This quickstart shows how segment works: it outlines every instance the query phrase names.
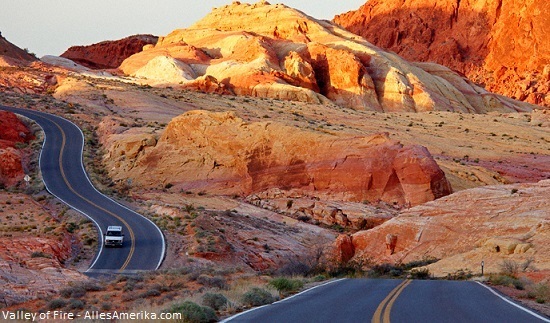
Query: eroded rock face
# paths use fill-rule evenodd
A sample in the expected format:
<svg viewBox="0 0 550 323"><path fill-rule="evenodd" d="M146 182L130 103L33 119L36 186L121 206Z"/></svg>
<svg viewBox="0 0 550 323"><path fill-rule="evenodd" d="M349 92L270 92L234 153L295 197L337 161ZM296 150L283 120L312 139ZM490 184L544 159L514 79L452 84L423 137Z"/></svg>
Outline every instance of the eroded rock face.
<svg viewBox="0 0 550 323"><path fill-rule="evenodd" d="M429 266L430 272L442 277L463 268L479 273L481 260L485 260L485 273L500 272L499 264L505 259L511 260L521 263L530 258L534 259L534 267L540 270L550 270L550 255L547 246L550 240L550 203L547 198L550 193L550 180L545 180L538 183L480 187L459 192L433 202L402 211L400 215L371 230L361 231L352 235L351 239L355 252L354 257L369 259L379 263L404 263L429 257L434 257L442 260ZM388 235L396 236L392 253L388 252Z"/></svg>
<svg viewBox="0 0 550 323"><path fill-rule="evenodd" d="M237 194L245 196L272 188L296 189L316 195L325 195L353 201L382 201L403 205L414 205L435 199L450 193L451 189L443 173L425 148L417 146L404 146L390 139L387 134L379 134L367 137L343 137L298 129L273 122L246 123L232 113L215 113L203 111L192 111L171 120L155 147L146 148L134 159L112 147L109 153L116 167L127 171L129 176L147 187L169 183L185 190L205 190L225 194Z"/></svg>
<svg viewBox="0 0 550 323"><path fill-rule="evenodd" d="M516 1L493 0L487 1L462 1L448 0L433 2L422 0L403 1L399 0L371 0L357 10L334 17L334 21L350 31L362 36L374 44L397 53L407 59L415 61L436 62L464 74L469 78L485 85L487 89L519 100L548 106L550 102L548 95L549 83L543 71L550 61L550 45L547 40L550 36L550 21L544 13L550 11L550 3L544 0Z"/></svg>
<svg viewBox="0 0 550 323"><path fill-rule="evenodd" d="M144 46L155 44L159 38L152 35L136 35L114 41L106 41L99 43L86 46L75 46L71 47L60 56L71 60L81 65L94 69L110 69L119 67L122 62L128 57L143 50Z"/></svg>
<svg viewBox="0 0 550 323"><path fill-rule="evenodd" d="M237 94L316 103L326 102L327 98L340 106L361 110L388 111L430 111L435 110L469 112L504 111L530 111L532 106L497 96L476 86L450 70L445 71L450 75L444 79L419 65L409 63L397 55L385 51L332 23L315 19L282 4L272 5L262 2L251 5L237 2L230 5L216 8L207 16L189 28L177 30L159 39L158 43L128 58L121 64L120 69L127 75L138 77L154 85L163 86L192 87L197 78L210 76L226 87L227 91ZM170 57L174 59L170 73L159 73L160 69L152 68L160 57Z"/></svg>
<svg viewBox="0 0 550 323"><path fill-rule="evenodd" d="M22 162L23 153L16 144L20 144L27 143L34 138L27 126L20 121L14 113L4 111L0 111L0 185L7 187L15 185L22 180L25 174Z"/></svg>

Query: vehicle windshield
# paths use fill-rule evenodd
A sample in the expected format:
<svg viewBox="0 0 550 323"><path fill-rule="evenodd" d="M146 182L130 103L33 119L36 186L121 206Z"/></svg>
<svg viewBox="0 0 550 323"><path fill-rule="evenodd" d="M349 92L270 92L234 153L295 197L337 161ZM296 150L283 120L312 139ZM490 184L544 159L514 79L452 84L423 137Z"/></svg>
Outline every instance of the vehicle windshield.
<svg viewBox="0 0 550 323"><path fill-rule="evenodd" d="M106 235L109 236L122 236L122 235L121 231L107 231Z"/></svg>

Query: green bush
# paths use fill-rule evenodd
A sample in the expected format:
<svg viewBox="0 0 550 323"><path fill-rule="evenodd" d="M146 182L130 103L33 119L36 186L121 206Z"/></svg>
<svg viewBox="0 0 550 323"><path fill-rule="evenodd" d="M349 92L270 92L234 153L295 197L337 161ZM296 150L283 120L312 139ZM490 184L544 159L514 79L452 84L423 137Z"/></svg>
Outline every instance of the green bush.
<svg viewBox="0 0 550 323"><path fill-rule="evenodd" d="M222 290L227 290L229 287L224 277L218 276L214 276L214 277L207 275L201 275L195 280L199 283L205 286L209 287L218 288Z"/></svg>
<svg viewBox="0 0 550 323"><path fill-rule="evenodd" d="M242 301L245 305L252 306L259 306L268 304L272 303L276 300L274 296L267 290L256 287L254 287L243 295Z"/></svg>
<svg viewBox="0 0 550 323"><path fill-rule="evenodd" d="M430 274L428 269L426 268L422 268L424 269L415 269L411 270L410 274L412 279L428 279L430 278Z"/></svg>
<svg viewBox="0 0 550 323"><path fill-rule="evenodd" d="M60 294L62 297L69 298L80 298L85 296L86 295L86 291L83 287L77 286L73 286L75 287L68 287L60 290Z"/></svg>
<svg viewBox="0 0 550 323"><path fill-rule="evenodd" d="M523 282L516 278L508 275L498 274L500 275L491 275L489 278L489 282L495 285L500 285L505 286L514 287L519 290L523 290L524 286Z"/></svg>
<svg viewBox="0 0 550 323"><path fill-rule="evenodd" d="M67 301L66 301L63 299L54 299L49 302L48 302L47 306L46 306L48 310L54 310L58 309L63 308L67 305Z"/></svg>
<svg viewBox="0 0 550 323"><path fill-rule="evenodd" d="M228 304L228 300L224 295L217 293L207 293L203 295L202 300L202 304L209 307L213 308L215 310L221 310L226 308Z"/></svg>
<svg viewBox="0 0 550 323"><path fill-rule="evenodd" d="M169 313L181 313L183 318L183 322L196 323L201 323L216 322L218 318L217 317L215 312L211 307L202 306L190 301L185 301L185 302L173 305L169 308L162 312Z"/></svg>
<svg viewBox="0 0 550 323"><path fill-rule="evenodd" d="M71 310L79 310L83 309L85 305L83 301L76 299L71 299L68 304L67 308Z"/></svg>
<svg viewBox="0 0 550 323"><path fill-rule="evenodd" d="M278 278L276 278L270 281L269 284L270 285L279 291L280 293L295 292L303 288L304 284L301 280L295 279L290 279L282 277Z"/></svg>

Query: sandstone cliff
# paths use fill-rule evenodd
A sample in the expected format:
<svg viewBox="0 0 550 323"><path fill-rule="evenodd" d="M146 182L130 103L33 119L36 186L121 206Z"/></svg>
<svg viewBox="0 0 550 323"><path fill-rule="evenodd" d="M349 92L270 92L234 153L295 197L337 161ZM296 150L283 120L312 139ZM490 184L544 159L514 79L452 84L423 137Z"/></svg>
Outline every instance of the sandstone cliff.
<svg viewBox="0 0 550 323"><path fill-rule="evenodd" d="M430 271L441 277L461 269L466 269L479 273L481 260L485 260L485 273L500 272L499 264L504 260L511 260L521 264L532 257L533 267L539 270L550 270L550 256L548 246L550 235L550 204L547 197L550 193L550 181L546 180L532 184L520 184L482 187L458 192L441 199L403 211L400 215L371 230L361 231L351 236L345 248L354 250L354 257L374 260L376 262L403 263L428 257L434 257L442 260L429 266ZM396 237L394 253L389 252L386 242L386 235L392 235Z"/></svg>
<svg viewBox="0 0 550 323"><path fill-rule="evenodd" d="M159 40L157 44L126 59L120 67L125 74L140 78L152 84L197 88L197 83L208 77L217 89L223 85L227 91L240 95L247 95L317 103L324 102L327 98L341 106L360 110L391 111L429 111L436 110L464 112L513 111L530 111L532 106L490 93L448 69L441 66L428 66L410 63L395 54L382 50L363 39L329 22L315 19L303 13L280 4L271 5L266 2L260 2L253 5L236 2L231 5L215 8L210 14L187 29L176 30Z"/></svg>
<svg viewBox="0 0 550 323"><path fill-rule="evenodd" d="M488 90L532 103L550 106L550 80L548 76L550 72L550 20L547 13L550 12L550 2L543 0L516 1L492 0L488 1L474 0L465 1L455 0L430 1L420 0L403 1L398 0L371 0L356 11L353 11L334 17L336 23L361 36L380 47L393 51L407 59L415 61L436 62L464 74L469 78L485 86Z"/></svg>
<svg viewBox="0 0 550 323"><path fill-rule="evenodd" d="M299 129L274 122L262 122L246 123L232 112L216 113L201 111L191 111L172 120L158 141L139 134L133 142L117 143L111 147L107 159L113 161L119 175L123 171L137 183L151 187L168 184L184 190L205 190L222 194L236 194L245 196L275 187L287 190L296 189L315 195L354 201L384 201L401 205L417 205L449 194L451 189L443 173L426 149L420 146L404 146L392 140L385 134L350 137Z"/></svg>
<svg viewBox="0 0 550 323"><path fill-rule="evenodd" d="M159 38L152 35L134 35L119 40L111 41L106 41L86 46L75 46L71 47L60 56L71 60L81 65L94 69L110 69L119 67L122 62L128 57L143 50L144 46L155 44Z"/></svg>

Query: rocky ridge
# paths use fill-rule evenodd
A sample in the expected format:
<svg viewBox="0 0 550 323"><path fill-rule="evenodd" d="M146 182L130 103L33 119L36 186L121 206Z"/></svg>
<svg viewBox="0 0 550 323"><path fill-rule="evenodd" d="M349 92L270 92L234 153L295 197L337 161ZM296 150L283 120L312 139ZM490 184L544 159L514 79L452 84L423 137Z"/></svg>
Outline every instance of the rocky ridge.
<svg viewBox="0 0 550 323"><path fill-rule="evenodd" d="M530 111L532 106L490 93L445 67L434 64L428 65L412 64L394 54L383 50L332 23L315 19L303 13L280 4L272 5L264 1L253 4L242 4L238 2L214 9L210 14L187 29L176 30L164 37L160 37L158 43L126 59L119 68L126 74L139 78L154 85L199 88L208 80L215 91L230 92L237 94L316 103L326 102L327 98L341 106L355 109L392 112L401 111L410 112L440 110L472 113L494 111Z"/></svg>
<svg viewBox="0 0 550 323"><path fill-rule="evenodd" d="M106 41L95 44L84 46L75 46L71 47L64 52L61 57L69 59L79 64L92 69L113 69L119 67L123 60L134 54L142 51L145 46L152 45L157 42L158 37L151 35L134 35L119 40L111 41Z"/></svg>
<svg viewBox="0 0 550 323"><path fill-rule="evenodd" d="M20 48L11 43L5 38L4 38L0 32L0 67L5 66L22 66L27 65L32 62L37 60L37 58L26 50Z"/></svg>
<svg viewBox="0 0 550 323"><path fill-rule="evenodd" d="M359 35L376 45L396 53L408 60L439 63L463 74L492 91L515 99L550 107L550 45L547 40L550 36L550 21L545 13L550 12L550 4L545 0L515 1L492 0L488 1L465 1L447 0L432 2L421 0L404 1L398 0L370 0L357 10L335 16L334 22Z"/></svg>

